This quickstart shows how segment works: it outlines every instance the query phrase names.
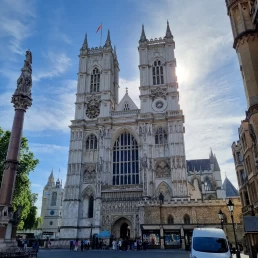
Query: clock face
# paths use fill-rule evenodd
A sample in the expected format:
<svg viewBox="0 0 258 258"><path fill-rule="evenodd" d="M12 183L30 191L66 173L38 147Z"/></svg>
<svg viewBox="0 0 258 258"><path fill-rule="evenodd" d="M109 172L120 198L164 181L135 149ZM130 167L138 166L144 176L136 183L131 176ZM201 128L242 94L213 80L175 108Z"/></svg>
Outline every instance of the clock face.
<svg viewBox="0 0 258 258"><path fill-rule="evenodd" d="M87 108L86 113L87 117L91 119L93 119L99 116L100 110L98 106L91 106Z"/></svg>
<svg viewBox="0 0 258 258"><path fill-rule="evenodd" d="M54 210L51 210L50 213L50 215L54 215L55 211L54 213Z"/></svg>
<svg viewBox="0 0 258 258"><path fill-rule="evenodd" d="M157 101L156 104L156 108L161 109L162 109L164 105L162 101Z"/></svg>
<svg viewBox="0 0 258 258"><path fill-rule="evenodd" d="M167 107L167 103L166 100L165 100L161 98L159 98L155 99L152 103L152 106L153 110L157 112L161 112L165 111Z"/></svg>

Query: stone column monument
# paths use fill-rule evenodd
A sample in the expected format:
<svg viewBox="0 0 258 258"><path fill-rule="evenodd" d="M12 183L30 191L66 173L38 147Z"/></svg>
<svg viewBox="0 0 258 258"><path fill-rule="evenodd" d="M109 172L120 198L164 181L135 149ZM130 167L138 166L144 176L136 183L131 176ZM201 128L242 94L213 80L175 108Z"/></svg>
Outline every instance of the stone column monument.
<svg viewBox="0 0 258 258"><path fill-rule="evenodd" d="M12 205L13 194L15 185L16 175L19 163L19 154L22 135L23 127L24 116L26 111L32 104L31 92L32 82L32 66L32 55L30 51L26 51L26 60L24 60L24 65L21 70L21 74L17 81L17 87L12 97L11 104L12 102L14 106L15 112L11 134L9 142L8 150L6 160L4 166L4 170L1 184L0 193L0 251L5 249L6 247L11 246L16 235L16 230L18 222L19 215L19 211L14 212Z"/></svg>

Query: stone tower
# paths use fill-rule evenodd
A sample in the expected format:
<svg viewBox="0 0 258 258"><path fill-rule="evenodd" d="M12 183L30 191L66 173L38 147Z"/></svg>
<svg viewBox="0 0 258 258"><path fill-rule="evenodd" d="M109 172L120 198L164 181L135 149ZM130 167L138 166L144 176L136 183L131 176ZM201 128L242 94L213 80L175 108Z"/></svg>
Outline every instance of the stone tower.
<svg viewBox="0 0 258 258"><path fill-rule="evenodd" d="M248 109L247 116L252 124L256 135L258 135L258 117L257 113L258 105L258 30L257 21L255 21L255 15L251 15L255 12L254 0L227 0L226 2L229 15L233 32L234 42L233 46L237 52L244 85Z"/></svg>
<svg viewBox="0 0 258 258"><path fill-rule="evenodd" d="M46 185L43 190L41 216L43 218L42 229L43 234L50 236L56 235L59 234L61 223L62 213L63 199L63 195L64 189L62 188L62 184L59 179L55 182L54 176L52 171L48 179L48 181Z"/></svg>
<svg viewBox="0 0 258 258"><path fill-rule="evenodd" d="M161 182L166 183L173 191L173 196L187 196L187 181L185 161L184 134L184 117L179 105L179 96L177 79L175 70L176 68L176 61L174 53L175 43L170 29L169 22L167 22L166 34L164 38L158 38L147 40L143 26L138 48L140 60L139 68L140 72L140 90L141 112L139 122L140 130L140 135L143 139L143 157L146 156L149 160L154 162L154 166L152 169L156 170L162 168L164 164L173 169L171 170L172 182L169 177L166 181L158 179L154 180L154 185L150 184L151 178L148 179L149 183L144 194L150 196L155 195L156 188ZM149 131L144 130L151 130L156 134L156 138L149 137ZM164 140L169 144L163 147ZM162 135L168 138L162 140ZM153 173L149 171L149 175Z"/></svg>

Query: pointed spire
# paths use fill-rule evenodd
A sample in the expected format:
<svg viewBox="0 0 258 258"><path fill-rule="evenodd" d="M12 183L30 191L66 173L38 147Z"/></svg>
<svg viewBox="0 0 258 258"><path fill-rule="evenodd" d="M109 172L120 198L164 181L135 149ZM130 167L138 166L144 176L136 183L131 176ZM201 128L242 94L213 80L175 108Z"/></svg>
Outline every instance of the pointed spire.
<svg viewBox="0 0 258 258"><path fill-rule="evenodd" d="M51 173L48 179L49 182L54 182L54 181L53 168L51 172Z"/></svg>
<svg viewBox="0 0 258 258"><path fill-rule="evenodd" d="M128 87L126 87L126 94L128 94Z"/></svg>
<svg viewBox="0 0 258 258"><path fill-rule="evenodd" d="M106 41L104 47L110 47L111 45L110 32L108 29L108 33Z"/></svg>
<svg viewBox="0 0 258 258"><path fill-rule="evenodd" d="M87 50L88 47L87 34L86 32L85 36L82 48L82 50Z"/></svg>
<svg viewBox="0 0 258 258"><path fill-rule="evenodd" d="M143 42L147 41L144 28L144 25L142 25L142 29L141 36L139 42Z"/></svg>
<svg viewBox="0 0 258 258"><path fill-rule="evenodd" d="M167 21L167 25L166 34L165 38L173 38L173 36L171 32L168 20Z"/></svg>

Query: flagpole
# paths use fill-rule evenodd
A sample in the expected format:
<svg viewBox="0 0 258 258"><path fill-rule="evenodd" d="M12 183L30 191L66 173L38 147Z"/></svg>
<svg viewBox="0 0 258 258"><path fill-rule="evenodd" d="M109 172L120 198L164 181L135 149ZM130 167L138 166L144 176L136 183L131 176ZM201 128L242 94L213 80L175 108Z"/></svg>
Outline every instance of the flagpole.
<svg viewBox="0 0 258 258"><path fill-rule="evenodd" d="M101 24L101 34L100 45L102 48L102 21Z"/></svg>

